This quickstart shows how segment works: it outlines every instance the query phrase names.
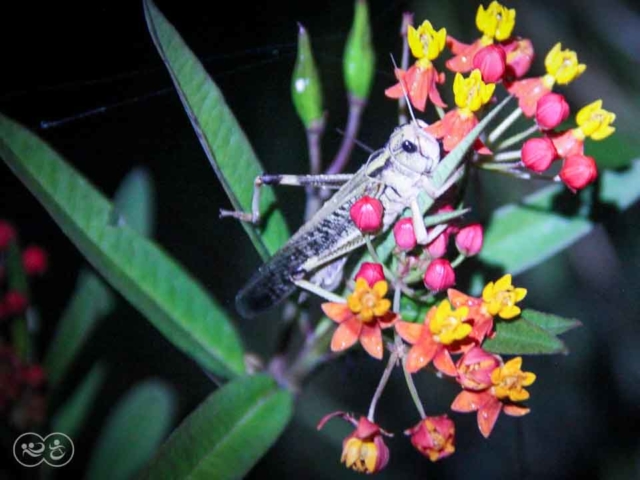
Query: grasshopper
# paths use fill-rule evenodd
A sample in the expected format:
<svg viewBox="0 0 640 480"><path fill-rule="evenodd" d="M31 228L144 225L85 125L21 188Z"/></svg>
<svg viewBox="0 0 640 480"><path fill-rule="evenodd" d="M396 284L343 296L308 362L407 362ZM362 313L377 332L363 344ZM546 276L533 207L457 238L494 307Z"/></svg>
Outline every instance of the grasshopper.
<svg viewBox="0 0 640 480"><path fill-rule="evenodd" d="M427 233L423 215L427 208L458 181L464 173L464 156L469 148L488 123L505 104L507 99L491 111L458 146L442 160L440 143L423 129L425 123L414 118L411 122L395 128L385 146L371 154L366 163L355 174L319 175L262 175L255 179L251 213L221 210L221 216L230 216L256 224L260 221L259 194L261 185L283 185L339 189L289 240L278 252L257 271L236 296L236 307L242 316L251 317L275 305L293 293L295 289L309 284L304 278L321 267L328 273L324 276L334 276L343 264L342 257L366 243L366 239L350 218L350 209L356 201L366 195L379 199L384 208L383 224L378 234L386 232L406 209L410 209L416 238L419 244L428 244L432 239ZM423 191L428 197L428 206L421 208L418 198Z"/></svg>

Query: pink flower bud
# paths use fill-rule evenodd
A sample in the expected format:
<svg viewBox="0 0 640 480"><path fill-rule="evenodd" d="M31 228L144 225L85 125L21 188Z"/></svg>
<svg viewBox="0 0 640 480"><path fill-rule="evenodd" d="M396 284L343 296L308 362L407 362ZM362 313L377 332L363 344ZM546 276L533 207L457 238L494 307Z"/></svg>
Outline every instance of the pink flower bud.
<svg viewBox="0 0 640 480"><path fill-rule="evenodd" d="M417 425L404 433L411 436L411 443L419 452L434 462L438 460L449 456L454 453L455 449L454 443L455 435L455 427L453 422L446 414L436 417L426 417L420 421Z"/></svg>
<svg viewBox="0 0 640 480"><path fill-rule="evenodd" d="M492 386L491 373L502 364L499 357L488 353L480 347L473 347L462 356L458 361L456 365L457 373L457 380L464 389L475 391L482 391Z"/></svg>
<svg viewBox="0 0 640 480"><path fill-rule="evenodd" d="M535 117L539 128L547 130L554 129L567 119L570 113L570 108L563 95L555 93L548 93L540 98L537 103Z"/></svg>
<svg viewBox="0 0 640 480"><path fill-rule="evenodd" d="M26 310L28 303L26 296L19 292L15 290L11 290L5 294L3 301L4 311L7 315L18 315L22 313Z"/></svg>
<svg viewBox="0 0 640 480"><path fill-rule="evenodd" d="M596 179L598 174L597 167L595 161L592 157L581 155L573 155L564 159L564 162L559 174L560 178L570 190L575 191L585 187Z"/></svg>
<svg viewBox="0 0 640 480"><path fill-rule="evenodd" d="M427 288L432 291L440 291L445 290L455 285L455 273L449 261L445 259L434 259L428 266L425 272L424 279L424 283Z"/></svg>
<svg viewBox="0 0 640 480"><path fill-rule="evenodd" d="M381 203L378 199L367 196L364 196L354 203L350 210L350 215L353 221L361 232L366 233L373 233L380 229L382 225L383 207Z"/></svg>
<svg viewBox="0 0 640 480"><path fill-rule="evenodd" d="M432 242L427 245L426 249L429 254L432 258L440 258L444 256L447 252L448 241L449 239L449 234L448 230L446 230L436 237Z"/></svg>
<svg viewBox="0 0 640 480"><path fill-rule="evenodd" d="M411 218L402 218L394 224L393 233L396 244L400 250L411 250L416 246L417 242L413 226L413 222Z"/></svg>
<svg viewBox="0 0 640 480"><path fill-rule="evenodd" d="M25 271L28 275L41 275L46 272L48 265L48 255L43 249L37 246L29 246L23 251L22 258Z"/></svg>
<svg viewBox="0 0 640 480"><path fill-rule="evenodd" d="M378 263L363 262L360 267L360 268L353 279L357 281L360 277L366 280L370 287L373 287L377 282L385 279L384 275L383 266Z"/></svg>
<svg viewBox="0 0 640 480"><path fill-rule="evenodd" d="M506 59L504 50L498 45L492 44L483 48L476 53L473 59L473 68L480 70L484 82L489 83L494 83L499 81L502 77L505 71L505 65Z"/></svg>
<svg viewBox="0 0 640 480"><path fill-rule="evenodd" d="M537 173L545 171L558 156L553 143L548 137L538 137L529 139L523 144L521 152L521 158L524 165L529 169Z"/></svg>
<svg viewBox="0 0 640 480"><path fill-rule="evenodd" d="M478 254L482 248L483 242L483 227L478 223L466 226L460 229L455 239L456 246L462 254L468 257L473 256Z"/></svg>
<svg viewBox="0 0 640 480"><path fill-rule="evenodd" d="M16 235L14 227L8 222L0 219L0 251L4 250L9 247L10 242L14 239Z"/></svg>

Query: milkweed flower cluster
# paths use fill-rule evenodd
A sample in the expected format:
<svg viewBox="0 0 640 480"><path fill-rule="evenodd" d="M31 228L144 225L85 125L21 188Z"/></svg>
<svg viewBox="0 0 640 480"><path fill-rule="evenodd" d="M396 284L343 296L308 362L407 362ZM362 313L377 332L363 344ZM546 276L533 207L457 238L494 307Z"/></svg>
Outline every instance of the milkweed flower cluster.
<svg viewBox="0 0 640 480"><path fill-rule="evenodd" d="M461 390L450 403L453 413L476 413L480 435L489 437L501 413L518 418L530 412L525 403L537 375L524 369L522 356L504 358L492 347L506 324L524 321L522 305L528 290L514 285L510 273L487 283L478 297L456 290L456 268L468 258L480 254L484 241L483 224L462 219L465 212L446 196L436 199L427 215L438 220L420 226L412 207L412 213L395 221L385 246L388 257L380 259L371 239L384 228L385 208L379 199L366 196L353 203L349 215L366 240L372 262L363 262L348 283L349 292L343 300L322 303L322 311L337 324L331 343L332 352L342 352L360 344L370 357L381 361L389 351L387 366L366 416L355 417L341 411L327 415L317 428L322 428L328 419L339 416L357 428L343 441L342 463L355 471L373 474L386 466L391 456L382 436L387 435L375 421L376 404L393 368L401 365L420 418L417 423L403 431L417 451L434 462L455 453L455 424L447 414L427 415L411 377L426 370L457 383ZM516 34L516 11L493 1L487 6L480 5L475 15L479 37L467 44L447 34L447 30L426 20L407 29L406 43L415 61L394 70L397 82L386 89L385 96L394 99L404 98L421 113L431 104L439 110L440 119L422 128L438 140L445 155L460 145L501 93L516 97L519 105L493 131L477 139L465 165L504 173L521 178L538 178L563 183L572 191L583 189L598 178L595 160L585 154L585 140L603 140L614 132L615 114L604 109L602 100L596 100L577 111L574 128L561 129L571 116L571 107L562 93L557 91L578 79L586 70L576 52L556 44L544 58L544 75L527 77L534 58L533 42ZM521 115L532 121L530 128L501 141L503 135ZM405 318L404 299L423 309L419 318ZM441 96L448 76L452 86L450 110ZM546 175L557 160L560 166L554 175ZM443 68L437 65L448 52ZM505 150L513 145L520 145L514 150Z"/></svg>

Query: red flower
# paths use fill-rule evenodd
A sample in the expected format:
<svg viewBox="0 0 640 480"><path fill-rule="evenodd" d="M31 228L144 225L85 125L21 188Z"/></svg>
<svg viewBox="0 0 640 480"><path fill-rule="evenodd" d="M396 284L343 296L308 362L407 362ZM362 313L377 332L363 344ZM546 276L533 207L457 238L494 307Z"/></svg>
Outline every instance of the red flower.
<svg viewBox="0 0 640 480"><path fill-rule="evenodd" d="M502 47L498 45L492 44L480 49L473 58L473 68L479 69L482 75L483 81L487 83L495 83L501 80L505 72L506 64L506 60L505 53Z"/></svg>
<svg viewBox="0 0 640 480"><path fill-rule="evenodd" d="M478 121L474 114L466 114L457 109L455 109L446 113L443 118L425 128L426 132L431 134L438 139L442 139L444 150L448 152L454 149L456 145L462 141L473 128L477 125ZM478 139L474 144L474 149L481 154L491 154L491 151Z"/></svg>
<svg viewBox="0 0 640 480"><path fill-rule="evenodd" d="M437 89L437 84L442 84L445 80L445 75L436 71L435 67L431 64L425 67L420 66L420 62L417 62L406 71L400 69L396 69L395 74L398 80L397 84L385 90L385 95L390 98L398 99L403 97L404 93L401 82L404 82L404 87L411 104L418 110L424 112L427 104L427 99L431 100L432 103L443 108L447 106L443 101Z"/></svg>
<svg viewBox="0 0 640 480"><path fill-rule="evenodd" d="M23 264L25 271L28 275L41 275L45 273L48 267L48 257L46 252L41 247L35 246L28 246L23 252L22 256Z"/></svg>
<svg viewBox="0 0 640 480"><path fill-rule="evenodd" d="M473 61L476 54L478 52L485 46L480 38L471 44L466 44L457 40L451 36L447 36L447 46L455 56L447 60L445 64L448 69L454 72L462 73L466 73L470 71L474 68Z"/></svg>
<svg viewBox="0 0 640 480"><path fill-rule="evenodd" d="M15 228L8 222L0 219L0 251L7 249L11 241L13 241L16 235Z"/></svg>
<svg viewBox="0 0 640 480"><path fill-rule="evenodd" d="M549 168L551 164L558 156L552 140L547 137L541 137L537 138L531 138L524 143L521 150L521 158L524 165L529 169L537 173L543 172Z"/></svg>
<svg viewBox="0 0 640 480"><path fill-rule="evenodd" d="M492 372L501 365L501 361L498 356L490 354L477 345L466 352L458 361L456 365L457 371L457 381L465 390L480 391L485 390L493 385L491 379Z"/></svg>
<svg viewBox="0 0 640 480"><path fill-rule="evenodd" d="M548 86L544 76L535 78L529 78L521 80L517 80L507 85L506 86L508 92L518 98L518 104L525 116L532 118L535 114L538 100L545 95L551 92L551 86Z"/></svg>
<svg viewBox="0 0 640 480"><path fill-rule="evenodd" d="M366 280L370 287L373 287L377 282L385 279L384 274L383 267L380 263L363 262L360 267L354 278L356 282L360 277Z"/></svg>
<svg viewBox="0 0 640 480"><path fill-rule="evenodd" d="M413 220L408 217L407 218L403 218L397 221L393 228L393 233L396 244L400 250L411 250L416 246L417 242L413 225Z"/></svg>
<svg viewBox="0 0 640 480"><path fill-rule="evenodd" d="M468 337L477 344L481 344L486 337L491 338L494 323L493 316L487 311L481 298L471 297L457 290L450 288L447 292L448 298L454 308L467 307L469 310L468 317L473 323L473 328Z"/></svg>
<svg viewBox="0 0 640 480"><path fill-rule="evenodd" d="M455 452L455 447L454 443L455 435L455 427L453 422L446 414L435 417L427 417L422 420L415 426L404 433L411 436L411 442L418 451L433 462L449 456Z"/></svg>
<svg viewBox="0 0 640 480"><path fill-rule="evenodd" d="M441 291L447 289L455 284L455 273L449 261L445 259L434 259L428 266L424 275L424 283L427 288L432 291Z"/></svg>
<svg viewBox="0 0 640 480"><path fill-rule="evenodd" d="M462 254L468 257L477 255L481 251L483 244L483 228L481 224L475 223L461 228L457 234L455 240L456 246Z"/></svg>
<svg viewBox="0 0 640 480"><path fill-rule="evenodd" d="M383 355L382 328L388 328L393 325L398 318L396 314L390 311L391 302L383 297L387 294L388 285L385 280L379 281L371 287L364 278L359 278L356 282L356 286L353 294L349 296L346 304L330 302L324 303L321 306L325 314L339 325L332 338L331 346L332 352L341 351L350 347L359 340L364 349L372 356L377 359L381 359Z"/></svg>
<svg viewBox="0 0 640 480"><path fill-rule="evenodd" d="M537 124L541 129L548 130L554 129L567 119L570 113L570 108L563 95L555 93L548 93L540 98L537 102L535 116Z"/></svg>
<svg viewBox="0 0 640 480"><path fill-rule="evenodd" d="M3 313L9 316L18 315L22 314L26 309L28 305L28 301L26 296L16 290L12 290L6 293L2 303L3 309Z"/></svg>
<svg viewBox="0 0 640 480"><path fill-rule="evenodd" d="M327 415L322 418L317 427L318 430L322 429L326 422L332 418L338 416L356 427L354 431L344 439L341 461L346 467L358 472L370 474L375 473L381 470L387 465L389 458L389 452L388 448L384 442L382 435L392 436L380 428L379 426L363 416L356 422L355 418L344 412L337 411Z"/></svg>
<svg viewBox="0 0 640 480"><path fill-rule="evenodd" d="M570 189L574 192L585 187L596 179L598 174L597 167L595 161L592 157L581 155L572 155L565 158L561 169L559 175L561 179L565 184Z"/></svg>
<svg viewBox="0 0 640 480"><path fill-rule="evenodd" d="M584 138L581 134L579 129L572 129L560 132L551 132L547 134L553 143L559 157L563 158L575 155L582 155L584 151Z"/></svg>
<svg viewBox="0 0 640 480"><path fill-rule="evenodd" d="M357 201L351 206L350 213L351 218L358 228L360 230L364 233L372 233L378 231L382 225L383 209L382 203L378 199L367 196L364 196Z"/></svg>
<svg viewBox="0 0 640 480"><path fill-rule="evenodd" d="M435 367L444 374L451 376L455 376L457 372L449 352L456 353L460 351L472 329L472 325L468 321L468 308L464 307L452 310L449 301L445 300L437 306L432 307L427 314L423 324L398 321L395 327L398 334L406 341L412 345L406 358L406 367L409 372L413 373L426 366L433 360Z"/></svg>
<svg viewBox="0 0 640 480"><path fill-rule="evenodd" d="M533 46L530 40L518 38L510 41L504 42L502 45L506 55L506 70L504 78L510 80L521 78L523 76L528 72L532 63L534 56L534 51Z"/></svg>

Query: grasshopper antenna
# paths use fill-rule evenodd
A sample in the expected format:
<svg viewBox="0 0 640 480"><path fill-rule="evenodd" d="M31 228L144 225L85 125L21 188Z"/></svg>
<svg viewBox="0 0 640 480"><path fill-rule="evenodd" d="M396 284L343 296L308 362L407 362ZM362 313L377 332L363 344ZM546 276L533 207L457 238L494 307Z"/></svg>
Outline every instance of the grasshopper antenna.
<svg viewBox="0 0 640 480"><path fill-rule="evenodd" d="M404 97L412 119L415 125L417 126L417 121L412 108L405 85L404 79L398 79L402 89ZM398 70L397 64L392 54L390 54L392 63L394 67L394 72Z"/></svg>

